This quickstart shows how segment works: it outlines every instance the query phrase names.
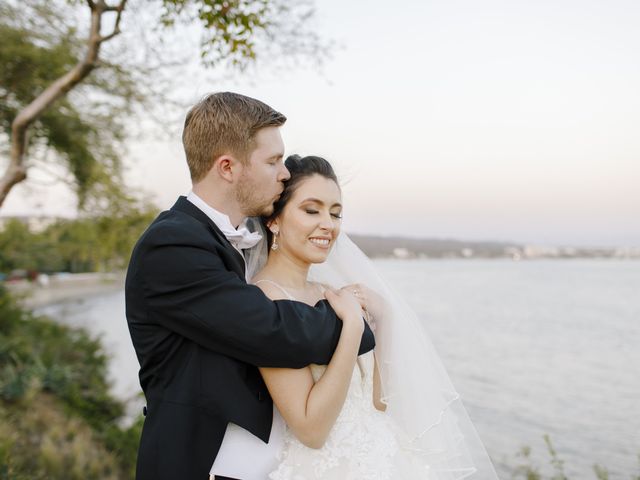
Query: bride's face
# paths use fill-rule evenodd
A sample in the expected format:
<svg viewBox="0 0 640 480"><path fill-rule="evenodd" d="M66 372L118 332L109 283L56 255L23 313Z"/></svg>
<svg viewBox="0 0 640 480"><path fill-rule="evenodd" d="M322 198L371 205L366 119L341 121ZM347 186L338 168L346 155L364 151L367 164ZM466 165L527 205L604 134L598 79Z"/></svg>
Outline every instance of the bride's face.
<svg viewBox="0 0 640 480"><path fill-rule="evenodd" d="M342 210L341 199L341 192L337 184L332 180L317 174L301 180L282 212L270 225L270 229L279 231L277 239L279 253L288 256L293 260L304 263L321 263L325 261L340 231Z"/></svg>

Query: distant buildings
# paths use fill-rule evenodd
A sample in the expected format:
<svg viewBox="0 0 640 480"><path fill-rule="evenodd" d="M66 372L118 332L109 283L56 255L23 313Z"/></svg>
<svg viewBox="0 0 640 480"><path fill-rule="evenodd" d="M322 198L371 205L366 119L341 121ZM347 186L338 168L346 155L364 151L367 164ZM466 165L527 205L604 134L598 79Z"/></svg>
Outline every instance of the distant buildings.
<svg viewBox="0 0 640 480"><path fill-rule="evenodd" d="M602 258L630 259L640 259L640 247L593 248L566 246L524 245L495 242L478 242L441 239L419 239L396 237L378 237L363 235L350 235L354 242L370 257L388 257L400 259L425 258L458 258L462 259L485 258L507 258L517 261L529 259Z"/></svg>
<svg viewBox="0 0 640 480"><path fill-rule="evenodd" d="M401 259L405 259L409 258L413 256L411 252L408 249L399 247L401 248L394 248L393 251L393 257Z"/></svg>
<svg viewBox="0 0 640 480"><path fill-rule="evenodd" d="M473 257L474 253L474 250L471 248L464 248L462 249L461 250L461 256L465 258L469 258Z"/></svg>
<svg viewBox="0 0 640 480"><path fill-rule="evenodd" d="M614 250L614 257L617 258L627 259L640 258L640 247L619 247Z"/></svg>

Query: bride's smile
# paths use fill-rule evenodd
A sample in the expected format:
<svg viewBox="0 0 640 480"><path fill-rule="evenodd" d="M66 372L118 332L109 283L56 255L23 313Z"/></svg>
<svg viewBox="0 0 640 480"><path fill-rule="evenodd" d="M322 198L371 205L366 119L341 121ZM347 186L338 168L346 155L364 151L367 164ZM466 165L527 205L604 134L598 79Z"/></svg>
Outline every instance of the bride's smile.
<svg viewBox="0 0 640 480"><path fill-rule="evenodd" d="M321 263L325 261L340 231L342 214L341 193L339 186L332 179L328 179L320 175L313 175L302 180L296 187L292 195L280 214L270 222L269 227L272 233L278 232L276 236L277 249L273 251L275 255L282 255L297 263L304 264Z"/></svg>

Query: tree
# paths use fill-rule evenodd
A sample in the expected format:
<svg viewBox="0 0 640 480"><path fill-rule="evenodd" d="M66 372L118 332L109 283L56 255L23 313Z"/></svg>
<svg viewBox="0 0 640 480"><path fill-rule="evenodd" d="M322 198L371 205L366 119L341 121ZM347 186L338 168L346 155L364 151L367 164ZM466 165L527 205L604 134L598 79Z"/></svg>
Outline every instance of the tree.
<svg viewBox="0 0 640 480"><path fill-rule="evenodd" d="M89 0L27 1L0 3L0 65L0 143L0 155L8 156L8 163L0 181L0 208L13 187L26 179L29 168L35 165L63 165L72 178L81 204L93 187L106 194L117 192L121 182L120 158L126 133L125 122L149 98L148 69L164 67L173 62L148 64L125 61L122 50L108 50L107 46L121 36L128 12L146 16L145 32L156 39L149 42L149 50L161 56L162 38L192 24L199 25L202 31L200 46L203 62L210 67L225 63L242 71L258 57L260 52L299 57L321 57L326 50L315 32L305 30L313 13L312 5L304 1L270 0ZM90 15L89 25L83 35L76 26L83 13Z"/></svg>
<svg viewBox="0 0 640 480"><path fill-rule="evenodd" d="M9 163L0 182L0 206L13 186L26 178L28 165L54 157L63 161L75 180L78 193L81 200L94 182L108 178L119 170L117 146L122 137L122 130L113 117L97 108L98 100L87 101L84 94L97 91L104 94L116 83L122 97L131 97L136 92L126 81L126 73L112 68L104 75L86 80L92 70L96 68L101 44L117 33L118 19L110 35L100 36L101 18L107 8L93 5L91 30L87 51L82 55L82 45L75 30L53 6L33 8L37 13L33 20L26 18L23 8L5 5L2 12L5 23L0 26L3 39L0 56L3 65L0 94L3 100L0 120L5 134L9 141ZM87 84L82 99L74 98L68 93L85 80ZM57 28L51 28L46 25L61 25Z"/></svg>
<svg viewBox="0 0 640 480"><path fill-rule="evenodd" d="M103 214L73 219L60 219L40 231L31 231L27 225L16 219L9 220L0 231L0 273L9 273L15 269L43 272L67 271L72 272L114 271L126 268L133 246L141 234L157 214L155 207L145 203L128 202L121 208L109 210Z"/></svg>
<svg viewBox="0 0 640 480"><path fill-rule="evenodd" d="M4 272L8 273L12 270L16 269L35 270L37 261L34 256L37 251L37 241L31 233L26 225L19 221L11 219L5 226L0 235L0 272Z"/></svg>

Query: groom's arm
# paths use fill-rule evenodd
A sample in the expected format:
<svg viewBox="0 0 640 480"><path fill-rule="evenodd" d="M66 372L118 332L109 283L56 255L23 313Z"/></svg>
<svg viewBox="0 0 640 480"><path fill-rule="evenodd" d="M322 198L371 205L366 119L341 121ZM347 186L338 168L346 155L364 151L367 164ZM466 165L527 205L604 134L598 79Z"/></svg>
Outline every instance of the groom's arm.
<svg viewBox="0 0 640 480"><path fill-rule="evenodd" d="M146 312L146 322L152 321L211 350L258 366L300 368L311 363L328 364L339 340L342 324L333 311L321 303L321 308L314 308L300 302L269 300L258 287L248 285L233 272L229 272L211 244L181 244L177 242L143 242L134 254L127 281L127 295L142 294ZM370 351L376 343L368 325L362 337L360 353Z"/></svg>

